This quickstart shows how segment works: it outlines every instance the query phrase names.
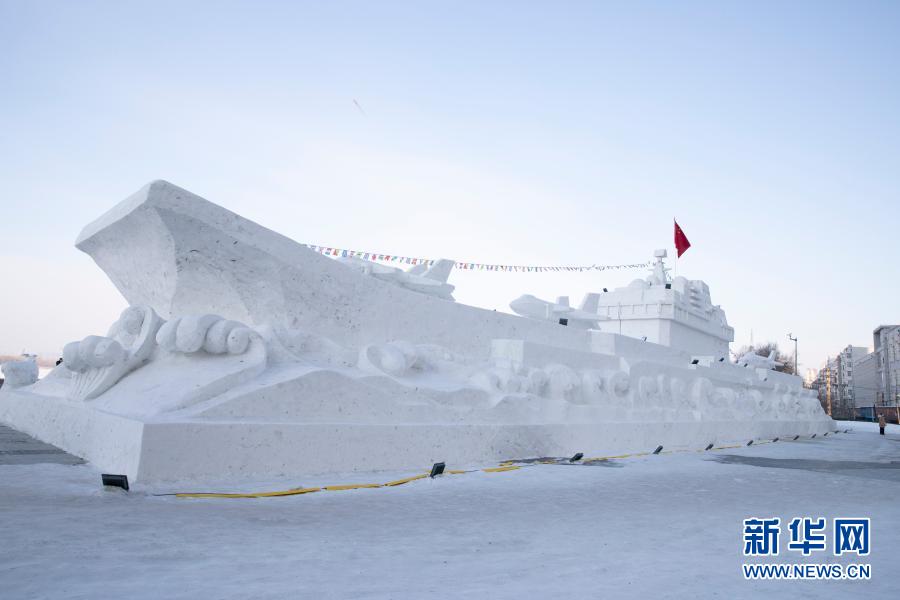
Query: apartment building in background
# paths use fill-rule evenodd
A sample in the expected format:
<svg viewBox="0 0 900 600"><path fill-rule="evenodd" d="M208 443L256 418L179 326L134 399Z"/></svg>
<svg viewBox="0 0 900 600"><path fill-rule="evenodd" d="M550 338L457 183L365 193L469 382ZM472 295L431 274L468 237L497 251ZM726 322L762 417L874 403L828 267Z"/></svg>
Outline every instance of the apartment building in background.
<svg viewBox="0 0 900 600"><path fill-rule="evenodd" d="M847 345L837 356L834 361L834 368L835 372L834 383L836 389L833 390L835 412L839 417L852 418L857 405L856 398L856 388L854 384L854 364L869 353L866 347Z"/></svg>
<svg viewBox="0 0 900 600"><path fill-rule="evenodd" d="M878 360L878 355L873 352L861 357L853 363L853 394L855 407L859 408L875 406L878 395L879 387L879 379L877 366Z"/></svg>
<svg viewBox="0 0 900 600"><path fill-rule="evenodd" d="M873 331L874 350L873 354L877 355L876 370L878 387L875 406L900 406L900 325L881 325Z"/></svg>

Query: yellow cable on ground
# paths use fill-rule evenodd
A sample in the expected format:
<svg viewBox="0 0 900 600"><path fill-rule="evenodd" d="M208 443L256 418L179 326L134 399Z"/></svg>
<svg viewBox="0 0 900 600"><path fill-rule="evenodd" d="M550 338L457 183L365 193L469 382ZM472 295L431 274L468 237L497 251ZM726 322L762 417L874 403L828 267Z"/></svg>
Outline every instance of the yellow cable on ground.
<svg viewBox="0 0 900 600"><path fill-rule="evenodd" d="M639 453L627 454L611 456L599 457L587 458L583 458L581 462L595 461L604 460L617 459L621 459L633 457L646 456L650 454L645 452L643 453Z"/></svg>
<svg viewBox="0 0 900 600"><path fill-rule="evenodd" d="M209 492L193 493L156 494L160 496L173 496L180 498L259 498L299 495L317 492L322 490L337 491L367 488L393 487L429 477L429 472L380 484L372 483L333 485L321 487L297 488L281 491L241 493L213 493ZM524 467L515 464L517 460L508 460L500 463L498 467L479 469L483 472L490 473L504 472L518 470ZM652 454L647 452L611 456L586 458L581 459L581 463L646 456ZM477 471L476 470L445 470L444 474L463 474ZM719 450L746 447L742 444L715 447L711 450ZM562 464L555 460L543 459L530 466L535 466L539 464ZM690 452L690 450L671 450L659 453L664 454L682 452ZM762 440L753 442L757 445L774 442L771 440Z"/></svg>
<svg viewBox="0 0 900 600"><path fill-rule="evenodd" d="M353 484L337 485L325 486L323 489L327 491L336 491L356 489L365 488L378 488L383 486L385 484L373 484L371 483L367 484Z"/></svg>
<svg viewBox="0 0 900 600"><path fill-rule="evenodd" d="M321 491L322 488L315 487L313 488L299 488L280 491L248 493L178 493L174 495L179 498L258 498L297 495Z"/></svg>
<svg viewBox="0 0 900 600"><path fill-rule="evenodd" d="M430 475L426 473L401 479L383 484L384 487L392 487L402 485L409 482L425 478Z"/></svg>

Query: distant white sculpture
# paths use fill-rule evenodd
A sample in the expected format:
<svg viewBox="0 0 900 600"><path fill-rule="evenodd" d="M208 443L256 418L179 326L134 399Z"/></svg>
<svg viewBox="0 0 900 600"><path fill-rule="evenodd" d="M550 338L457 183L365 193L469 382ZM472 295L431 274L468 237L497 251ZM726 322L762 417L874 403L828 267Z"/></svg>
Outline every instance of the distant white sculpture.
<svg viewBox="0 0 900 600"><path fill-rule="evenodd" d="M737 364L743 367L752 368L759 368L763 369L774 370L778 367L783 366L783 363L775 360L776 351L772 350L768 356L761 356L752 351L747 352L738 357Z"/></svg>
<svg viewBox="0 0 900 600"><path fill-rule="evenodd" d="M36 356L32 355L23 355L23 358L19 360L5 361L0 368L4 376L4 386L15 388L33 384L38 380L39 370L36 360Z"/></svg>
<svg viewBox="0 0 900 600"><path fill-rule="evenodd" d="M448 300L453 300L452 292L456 287L446 282L455 264L454 260L444 259L438 260L430 267L422 263L413 266L407 271L354 257L342 257L337 260L342 263L360 270L364 273L381 280L389 282L414 291Z"/></svg>
<svg viewBox="0 0 900 600"><path fill-rule="evenodd" d="M570 308L568 295L559 297L555 303L543 300L531 295L525 294L510 303L510 308L517 314L534 319L545 320L574 327L590 328L594 326L601 320L607 319L597 314L595 305L592 312L582 309ZM590 297L596 295L588 295L587 303Z"/></svg>
<svg viewBox="0 0 900 600"><path fill-rule="evenodd" d="M155 345L155 336L163 320L150 307L128 307L121 314L119 319L111 327L106 337L98 336L89 336L78 342L71 342L64 347L63 356L63 366L76 374L71 379L70 398L86 400L95 398L110 388L126 374L143 364L150 357Z"/></svg>

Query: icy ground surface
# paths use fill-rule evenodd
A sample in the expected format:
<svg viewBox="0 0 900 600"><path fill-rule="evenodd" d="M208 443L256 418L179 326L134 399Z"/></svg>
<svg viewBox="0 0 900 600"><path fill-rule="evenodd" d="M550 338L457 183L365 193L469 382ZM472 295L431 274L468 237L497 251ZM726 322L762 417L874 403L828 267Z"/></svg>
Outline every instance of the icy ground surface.
<svg viewBox="0 0 900 600"><path fill-rule="evenodd" d="M611 461L595 466L543 465L504 473L474 473L421 480L394 488L362 489L263 499L181 499L148 495L156 490L137 488L130 493L103 491L91 465L0 465L0 598L97 598L110 593L123 598L682 598L889 598L900 592L896 568L900 537L900 428L892 425L882 438L873 424L838 423L852 432L814 439L700 453L672 454ZM866 561L873 566L871 581L744 581L742 573L742 519L752 516L782 518L781 556L768 562L852 562L826 551L808 558L787 549L786 520L799 516L850 517L872 517L872 552ZM219 491L253 488L259 490L363 481L381 482L410 473L375 474L233 486Z"/></svg>

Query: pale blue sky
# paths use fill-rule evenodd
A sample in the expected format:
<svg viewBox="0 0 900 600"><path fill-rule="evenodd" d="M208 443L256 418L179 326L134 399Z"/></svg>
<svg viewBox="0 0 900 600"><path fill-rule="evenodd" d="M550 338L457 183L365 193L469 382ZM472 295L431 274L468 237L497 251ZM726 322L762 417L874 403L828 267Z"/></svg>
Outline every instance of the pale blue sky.
<svg viewBox="0 0 900 600"><path fill-rule="evenodd" d="M880 323L900 321L900 275L897 234L900 223L900 2L533 3L56 2L0 0L0 261L4 284L0 300L0 351L56 352L66 341L105 331L124 303L99 269L71 245L81 227L151 179L164 178L300 241L402 254L521 264L619 263L646 260L654 248L672 245L671 219L676 215L694 246L679 263L679 274L706 280L736 330L736 344L772 339L785 344L788 330L801 337L801 367L814 367L847 344L871 345L871 330ZM640 273L572 274L454 274L458 300L500 310L522 292L551 297L625 284Z"/></svg>

